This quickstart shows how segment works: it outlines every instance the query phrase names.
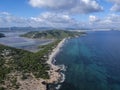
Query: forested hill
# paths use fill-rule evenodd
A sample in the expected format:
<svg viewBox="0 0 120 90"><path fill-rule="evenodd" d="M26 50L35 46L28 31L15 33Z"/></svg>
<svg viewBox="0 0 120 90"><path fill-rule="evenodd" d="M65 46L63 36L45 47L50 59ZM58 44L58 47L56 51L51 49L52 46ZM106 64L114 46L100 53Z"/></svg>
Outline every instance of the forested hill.
<svg viewBox="0 0 120 90"><path fill-rule="evenodd" d="M22 37L34 38L39 39L37 38L44 39L60 39L68 37L72 37L79 36L82 34L84 34L84 32L75 32L71 31L59 30L48 30L44 31L32 31L27 33L21 36L24 36Z"/></svg>
<svg viewBox="0 0 120 90"><path fill-rule="evenodd" d="M5 35L1 33L0 34L0 38L3 37L5 37Z"/></svg>

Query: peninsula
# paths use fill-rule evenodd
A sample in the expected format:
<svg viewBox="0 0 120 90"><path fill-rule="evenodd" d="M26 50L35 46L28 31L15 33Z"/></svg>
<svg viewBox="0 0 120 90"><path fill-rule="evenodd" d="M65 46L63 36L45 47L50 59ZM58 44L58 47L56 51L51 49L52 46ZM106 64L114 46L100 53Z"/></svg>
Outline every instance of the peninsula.
<svg viewBox="0 0 120 90"><path fill-rule="evenodd" d="M64 43L67 37L75 37L85 33L79 32L81 33L68 31L55 30L51 30L47 31L35 31L29 32L21 36L23 36L28 38L39 39L54 39L54 41L53 42L46 45L39 46L40 50L39 51L35 53L20 49L18 49L3 45L0 45L0 84L0 90L39 90L45 90L47 89L46 85L50 83L58 83L60 78L61 78L61 74L59 73L60 67L57 66L52 63L52 61L56 54L57 54Z"/></svg>
<svg viewBox="0 0 120 90"><path fill-rule="evenodd" d="M71 31L63 30L46 30L42 31L32 31L27 33L23 35L20 36L29 38L38 39L61 39L71 37L81 36L79 35L84 34L86 33L84 32Z"/></svg>

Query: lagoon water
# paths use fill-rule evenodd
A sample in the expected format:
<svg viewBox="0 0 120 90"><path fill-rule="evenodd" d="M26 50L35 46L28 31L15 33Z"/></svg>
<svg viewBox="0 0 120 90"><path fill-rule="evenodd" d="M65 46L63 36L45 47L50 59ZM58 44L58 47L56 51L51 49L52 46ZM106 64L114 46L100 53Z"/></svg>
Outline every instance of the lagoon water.
<svg viewBox="0 0 120 90"><path fill-rule="evenodd" d="M18 36L20 35L28 32L24 31L13 31L15 32L11 31L4 31L0 33L4 33L6 37L0 38L0 44L1 44L13 47L22 49L30 51L35 52L39 50L38 47L38 46L46 44L51 42L51 40L39 40L31 39Z"/></svg>
<svg viewBox="0 0 120 90"><path fill-rule="evenodd" d="M77 38L71 39L68 40L63 47L61 52L56 56L56 64L63 64L67 67L67 71L65 73L66 77L65 81L62 85L61 89L59 90L120 90L120 31L102 31L100 32L89 32L86 36Z"/></svg>

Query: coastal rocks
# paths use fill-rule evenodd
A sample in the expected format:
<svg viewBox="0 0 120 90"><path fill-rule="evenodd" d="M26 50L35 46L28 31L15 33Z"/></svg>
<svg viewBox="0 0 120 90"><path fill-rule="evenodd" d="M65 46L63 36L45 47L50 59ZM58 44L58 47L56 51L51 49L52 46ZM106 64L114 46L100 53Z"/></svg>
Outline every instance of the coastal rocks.
<svg viewBox="0 0 120 90"><path fill-rule="evenodd" d="M60 42L57 46L58 47L54 48L52 52L49 56L49 58L47 62L50 66L50 70L48 72L50 77L51 78L45 81L48 83L47 86L47 90L56 90L61 87L60 86L60 85L57 84L64 82L65 78L64 74L60 71L64 69L66 69L62 66L58 66L54 64L56 60L54 58L57 54L58 52L59 54L59 50L60 51L62 46L63 46L65 41L67 40L65 39L64 39L61 41Z"/></svg>

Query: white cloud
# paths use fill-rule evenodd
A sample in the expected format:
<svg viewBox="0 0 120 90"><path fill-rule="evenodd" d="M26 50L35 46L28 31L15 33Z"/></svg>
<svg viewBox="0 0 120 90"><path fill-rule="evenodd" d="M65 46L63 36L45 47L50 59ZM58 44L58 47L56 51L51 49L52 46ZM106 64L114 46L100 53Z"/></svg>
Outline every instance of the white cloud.
<svg viewBox="0 0 120 90"><path fill-rule="evenodd" d="M120 12L120 0L108 0L110 1L114 3L114 4L111 9L111 11Z"/></svg>
<svg viewBox="0 0 120 90"><path fill-rule="evenodd" d="M98 12L103 10L103 7L102 7L98 4L96 0L58 0L60 1L56 0L29 0L29 4L34 7L40 8L44 8L48 10L51 10L56 12L60 12L75 13L87 13Z"/></svg>
<svg viewBox="0 0 120 90"><path fill-rule="evenodd" d="M120 4L115 4L111 9L111 11L114 11L119 12L120 10Z"/></svg>
<svg viewBox="0 0 120 90"><path fill-rule="evenodd" d="M35 21L33 22L40 23L41 23L47 26L48 28L48 26L51 27L59 27L57 28L66 27L77 27L77 21L76 21L68 15L54 13L50 13L49 12L41 14L39 17L32 17L31 19Z"/></svg>
<svg viewBox="0 0 120 90"><path fill-rule="evenodd" d="M78 25L77 21L76 21L68 15L62 14L52 13L48 13L48 12L46 13L42 13L40 16L36 17L31 17L27 18L17 17L10 14L8 15L3 15L1 12L0 17L0 27L5 27L16 26L21 27L25 26L24 27L28 26L37 27L53 27L57 28L68 27L77 27Z"/></svg>
<svg viewBox="0 0 120 90"><path fill-rule="evenodd" d="M21 27L29 27L27 26L36 27L47 27L62 28L69 28L73 27L78 28L110 28L119 29L120 27L120 15L115 14L111 14L103 18L100 18L94 15L90 15L89 17L89 21L84 22L80 22L79 20L79 22L70 16L66 14L52 13L49 12L43 13L39 16L37 17L30 17L28 18L18 17L11 14L8 14L4 13L4 15L1 11L0 16L0 27L10 27L14 26Z"/></svg>
<svg viewBox="0 0 120 90"><path fill-rule="evenodd" d="M90 20L90 24L91 26L89 27L94 28L104 28L115 29L119 29L120 27L120 15L112 14L111 14L107 16L106 17L101 19L102 18L96 18L99 20L95 21L97 20L94 20L96 16L94 17L95 16L92 17L93 19L92 23Z"/></svg>
<svg viewBox="0 0 120 90"><path fill-rule="evenodd" d="M95 22L99 20L96 16L90 15L89 18L90 23L91 22Z"/></svg>
<svg viewBox="0 0 120 90"><path fill-rule="evenodd" d="M4 27L15 26L15 25L19 26L23 26L26 25L21 23L25 22L25 19L21 17L17 17L10 14L11 13L4 12L0 12L0 27Z"/></svg>
<svg viewBox="0 0 120 90"><path fill-rule="evenodd" d="M0 15L10 15L10 13L6 12L0 12Z"/></svg>
<svg viewBox="0 0 120 90"><path fill-rule="evenodd" d="M108 0L115 3L119 3L120 5L120 0Z"/></svg>

